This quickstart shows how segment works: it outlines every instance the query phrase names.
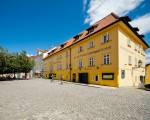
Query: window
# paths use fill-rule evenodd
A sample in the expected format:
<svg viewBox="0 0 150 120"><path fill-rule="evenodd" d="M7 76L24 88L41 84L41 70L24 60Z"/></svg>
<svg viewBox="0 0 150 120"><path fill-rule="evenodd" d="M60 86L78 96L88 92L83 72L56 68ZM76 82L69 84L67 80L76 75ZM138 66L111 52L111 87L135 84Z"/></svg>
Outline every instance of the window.
<svg viewBox="0 0 150 120"><path fill-rule="evenodd" d="M82 68L83 67L83 63L82 60L79 60L79 68Z"/></svg>
<svg viewBox="0 0 150 120"><path fill-rule="evenodd" d="M88 33L89 34L93 32L94 31L94 27L93 26L87 29Z"/></svg>
<svg viewBox="0 0 150 120"><path fill-rule="evenodd" d="M102 36L102 43L107 43L109 40L109 34L107 32L106 34Z"/></svg>
<svg viewBox="0 0 150 120"><path fill-rule="evenodd" d="M77 36L74 36L74 41L78 40L80 36L79 35L75 35Z"/></svg>
<svg viewBox="0 0 150 120"><path fill-rule="evenodd" d="M105 54L104 57L104 64L110 64L110 55L109 54Z"/></svg>
<svg viewBox="0 0 150 120"><path fill-rule="evenodd" d="M96 76L93 76L93 80L98 81L98 75L94 75Z"/></svg>
<svg viewBox="0 0 150 120"><path fill-rule="evenodd" d="M144 61L140 60L138 62L138 67L142 67L143 66L143 62Z"/></svg>
<svg viewBox="0 0 150 120"><path fill-rule="evenodd" d="M70 64L66 63L66 69L69 69L69 65Z"/></svg>
<svg viewBox="0 0 150 120"><path fill-rule="evenodd" d="M78 49L78 52L82 52L83 51L83 47L81 45Z"/></svg>
<svg viewBox="0 0 150 120"><path fill-rule="evenodd" d="M125 70L121 70L121 78L124 79L125 77Z"/></svg>
<svg viewBox="0 0 150 120"><path fill-rule="evenodd" d="M128 43L128 47L131 47L131 40L129 38Z"/></svg>
<svg viewBox="0 0 150 120"><path fill-rule="evenodd" d="M94 46L94 42L92 41L91 40L88 44L88 48L93 48Z"/></svg>
<svg viewBox="0 0 150 120"><path fill-rule="evenodd" d="M94 60L91 56L89 59L89 66L94 66Z"/></svg>

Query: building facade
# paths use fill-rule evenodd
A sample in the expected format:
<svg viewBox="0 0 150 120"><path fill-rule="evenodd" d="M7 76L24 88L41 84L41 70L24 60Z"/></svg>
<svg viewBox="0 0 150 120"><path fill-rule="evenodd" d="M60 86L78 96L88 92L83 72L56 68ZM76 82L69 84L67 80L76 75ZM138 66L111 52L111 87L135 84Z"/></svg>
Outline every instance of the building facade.
<svg viewBox="0 0 150 120"><path fill-rule="evenodd" d="M150 64L147 64L146 67L146 73L145 82L146 84L150 84Z"/></svg>
<svg viewBox="0 0 150 120"><path fill-rule="evenodd" d="M49 51L48 56L44 58L44 74L45 78L49 78L53 73L54 79L60 79L69 81L101 85L120 87L121 86L139 86L144 81L145 71L145 50L149 47L145 41L143 40L143 36L138 34L138 28L134 28L129 24L130 18L126 16L124 17L120 17L112 13L90 27L59 46L53 50Z"/></svg>
<svg viewBox="0 0 150 120"><path fill-rule="evenodd" d="M43 54L47 52L47 50L45 50L37 49L37 54L33 56L30 57L33 58L34 62L34 66L32 71L33 75L33 77L37 77L38 78L43 77L44 66L43 61Z"/></svg>

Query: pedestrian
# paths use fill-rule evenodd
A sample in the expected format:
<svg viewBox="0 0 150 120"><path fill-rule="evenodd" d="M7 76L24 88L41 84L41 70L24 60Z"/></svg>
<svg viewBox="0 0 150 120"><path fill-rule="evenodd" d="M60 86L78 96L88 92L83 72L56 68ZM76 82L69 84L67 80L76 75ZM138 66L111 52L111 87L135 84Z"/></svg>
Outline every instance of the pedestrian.
<svg viewBox="0 0 150 120"><path fill-rule="evenodd" d="M60 83L62 86L63 82L63 78L61 74L60 81L61 81Z"/></svg>
<svg viewBox="0 0 150 120"><path fill-rule="evenodd" d="M51 82L53 82L53 73L51 76Z"/></svg>

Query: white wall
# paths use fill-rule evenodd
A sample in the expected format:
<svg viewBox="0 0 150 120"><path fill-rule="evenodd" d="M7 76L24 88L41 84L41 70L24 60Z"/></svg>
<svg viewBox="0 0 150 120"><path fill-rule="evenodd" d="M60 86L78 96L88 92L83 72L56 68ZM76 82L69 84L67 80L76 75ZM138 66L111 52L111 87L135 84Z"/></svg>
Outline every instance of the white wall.
<svg viewBox="0 0 150 120"><path fill-rule="evenodd" d="M123 32L121 28L118 31L118 37L119 47L118 45L119 49L119 85L122 86L139 86L141 85L140 78L141 74L143 76L145 76L145 68L137 68L137 66L135 66L135 58L137 58L137 63L140 60L142 60L143 64L143 67L145 67L145 58L141 53L143 53L142 49L140 49L140 54L138 51L135 51L135 43L136 43L140 44L134 39L134 37L129 36L124 32ZM123 80L121 77L121 70L125 70L125 77ZM131 56L132 61L132 65L127 64L129 63L129 56ZM132 48L128 47L128 42L129 38L131 41L131 47Z"/></svg>

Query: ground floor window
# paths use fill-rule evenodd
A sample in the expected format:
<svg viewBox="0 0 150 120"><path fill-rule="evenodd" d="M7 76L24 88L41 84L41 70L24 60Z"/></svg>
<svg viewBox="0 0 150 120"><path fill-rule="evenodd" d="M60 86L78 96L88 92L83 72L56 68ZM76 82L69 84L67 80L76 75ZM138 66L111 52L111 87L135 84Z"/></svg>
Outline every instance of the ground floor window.
<svg viewBox="0 0 150 120"><path fill-rule="evenodd" d="M114 73L102 73L102 79L105 80L114 80Z"/></svg>
<svg viewBox="0 0 150 120"><path fill-rule="evenodd" d="M96 76L93 76L93 80L98 81L98 75L94 75Z"/></svg>
<svg viewBox="0 0 150 120"><path fill-rule="evenodd" d="M141 75L140 78L141 83L144 83L144 76Z"/></svg>
<svg viewBox="0 0 150 120"><path fill-rule="evenodd" d="M121 70L121 78L124 79L125 77L125 70Z"/></svg>

